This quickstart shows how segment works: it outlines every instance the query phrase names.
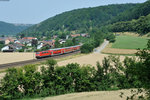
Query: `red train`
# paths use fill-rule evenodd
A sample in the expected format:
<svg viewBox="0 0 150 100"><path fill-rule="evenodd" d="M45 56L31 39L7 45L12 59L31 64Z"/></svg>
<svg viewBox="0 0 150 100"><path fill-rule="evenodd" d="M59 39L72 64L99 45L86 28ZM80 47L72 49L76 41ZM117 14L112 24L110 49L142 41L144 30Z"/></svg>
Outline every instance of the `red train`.
<svg viewBox="0 0 150 100"><path fill-rule="evenodd" d="M66 47L62 48L50 49L45 51L37 52L36 53L36 58L39 59L40 58L52 56L59 55L66 53L68 53L80 50L81 45L78 45L74 46Z"/></svg>

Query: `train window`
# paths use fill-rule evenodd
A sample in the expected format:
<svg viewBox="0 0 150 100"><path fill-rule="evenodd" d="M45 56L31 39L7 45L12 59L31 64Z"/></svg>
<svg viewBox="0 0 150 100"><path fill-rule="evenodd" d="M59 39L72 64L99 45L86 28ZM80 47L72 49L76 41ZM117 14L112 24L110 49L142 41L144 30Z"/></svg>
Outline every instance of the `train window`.
<svg viewBox="0 0 150 100"><path fill-rule="evenodd" d="M36 52L36 54L40 54L40 52Z"/></svg>

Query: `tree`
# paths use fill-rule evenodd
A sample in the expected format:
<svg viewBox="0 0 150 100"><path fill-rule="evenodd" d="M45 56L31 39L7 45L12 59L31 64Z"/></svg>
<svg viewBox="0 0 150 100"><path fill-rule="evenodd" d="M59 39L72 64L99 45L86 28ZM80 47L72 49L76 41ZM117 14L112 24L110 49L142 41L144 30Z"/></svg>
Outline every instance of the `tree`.
<svg viewBox="0 0 150 100"><path fill-rule="evenodd" d="M106 37L106 38L108 41L113 43L114 41L115 43L115 38L116 38L114 34L113 33L109 33Z"/></svg>
<svg viewBox="0 0 150 100"><path fill-rule="evenodd" d="M5 37L5 35L1 35L1 37Z"/></svg>
<svg viewBox="0 0 150 100"><path fill-rule="evenodd" d="M94 48L92 44L88 43L84 44L83 44L80 49L81 51L81 53L88 53L92 52Z"/></svg>
<svg viewBox="0 0 150 100"><path fill-rule="evenodd" d="M54 71L54 67L57 63L56 60L52 59L48 59L50 60L47 60L47 64L49 67L48 66L49 71L49 74L52 74Z"/></svg>
<svg viewBox="0 0 150 100"><path fill-rule="evenodd" d="M135 71L134 71L136 75L137 75L139 79L142 83L144 88L148 90L148 94L150 98L150 66L149 68L150 62L150 49L149 44L150 46L150 41L149 39L147 46L148 47L142 50L139 50L136 55L140 57L140 62L138 62L137 66L136 64L137 67Z"/></svg>
<svg viewBox="0 0 150 100"><path fill-rule="evenodd" d="M21 39L25 37L25 34L21 34L20 39L21 37Z"/></svg>
<svg viewBox="0 0 150 100"><path fill-rule="evenodd" d="M32 45L33 47L37 47L38 43L38 40L36 39L32 39Z"/></svg>
<svg viewBox="0 0 150 100"><path fill-rule="evenodd" d="M59 48L60 46L59 40L57 39L56 38L55 44L55 48Z"/></svg>

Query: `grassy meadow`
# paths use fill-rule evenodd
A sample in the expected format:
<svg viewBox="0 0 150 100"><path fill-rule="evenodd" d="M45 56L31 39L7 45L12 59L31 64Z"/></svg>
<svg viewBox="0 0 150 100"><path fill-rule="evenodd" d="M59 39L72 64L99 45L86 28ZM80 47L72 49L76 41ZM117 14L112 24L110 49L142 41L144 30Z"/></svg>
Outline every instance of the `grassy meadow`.
<svg viewBox="0 0 150 100"><path fill-rule="evenodd" d="M149 38L145 37L130 36L126 35L121 35L116 37L116 42L112 44L112 48L125 49L138 49L138 48L142 49L146 47L147 43L147 42Z"/></svg>

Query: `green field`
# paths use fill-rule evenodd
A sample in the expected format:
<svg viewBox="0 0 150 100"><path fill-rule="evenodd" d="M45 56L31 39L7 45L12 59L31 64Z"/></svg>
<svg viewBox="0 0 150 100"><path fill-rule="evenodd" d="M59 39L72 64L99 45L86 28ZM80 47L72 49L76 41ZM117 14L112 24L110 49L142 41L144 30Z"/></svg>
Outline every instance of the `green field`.
<svg viewBox="0 0 150 100"><path fill-rule="evenodd" d="M112 44L112 48L127 49L138 49L138 48L142 49L146 47L147 42L149 38L143 37L129 36L117 36L116 38L116 42Z"/></svg>

